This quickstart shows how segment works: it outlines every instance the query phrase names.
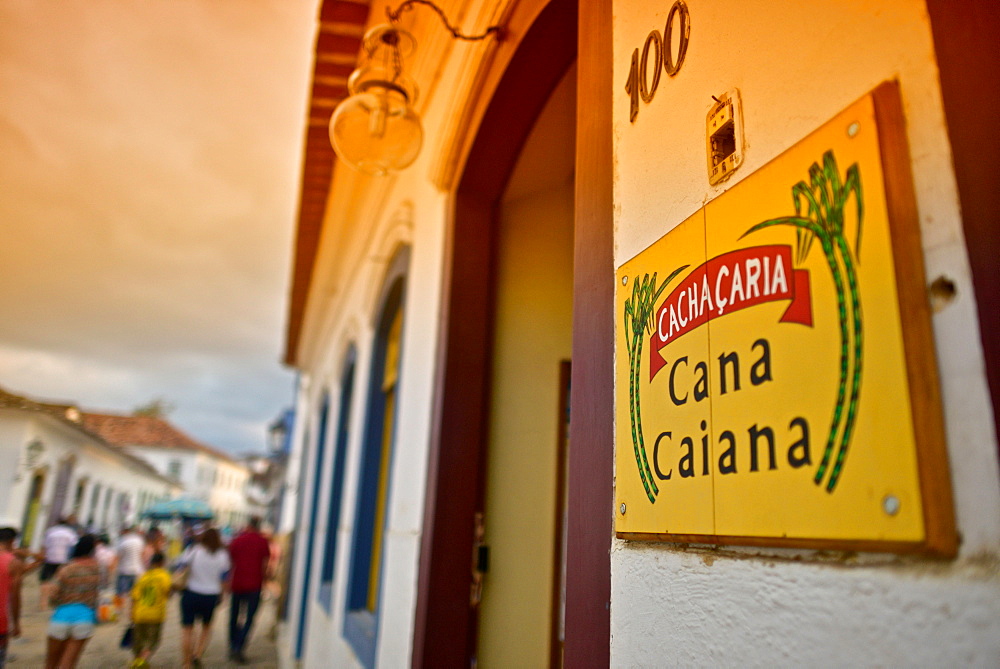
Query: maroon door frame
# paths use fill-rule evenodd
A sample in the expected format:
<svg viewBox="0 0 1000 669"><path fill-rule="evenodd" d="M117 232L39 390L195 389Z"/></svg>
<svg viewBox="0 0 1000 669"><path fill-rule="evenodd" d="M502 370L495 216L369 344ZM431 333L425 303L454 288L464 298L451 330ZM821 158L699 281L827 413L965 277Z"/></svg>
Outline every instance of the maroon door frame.
<svg viewBox="0 0 1000 669"><path fill-rule="evenodd" d="M565 666L574 668L607 667L610 661L610 555L613 521L614 299L612 121L612 0L580 0L579 7L574 256L574 291L568 521Z"/></svg>
<svg viewBox="0 0 1000 669"><path fill-rule="evenodd" d="M1000 52L997 48L997 36L1000 32L1000 3L977 0L927 0L940 77L941 89L962 213L962 220L975 292L987 377L991 393L996 433L1000 436L1000 284L997 260L1000 255L1000 188L997 183L996 170L986 157L1000 155L1000 138L996 130L1000 125Z"/></svg>
<svg viewBox="0 0 1000 669"><path fill-rule="evenodd" d="M446 237L444 290L436 383L434 426L430 446L411 666L421 668L467 668L475 654L476 616L470 602L474 515L483 508L486 439L489 398L497 204L525 140L551 92L577 57L577 0L519 0L507 24L507 35L494 60L495 92L482 106L482 116L456 191L454 221ZM576 631L567 627L567 654L574 634L601 635L606 647L610 638L605 597L597 608L604 612ZM598 550L603 563L599 578L609 582L610 521L586 532L603 536L605 545ZM574 586L574 565L590 562L570 552L567 602ZM611 461L599 484L611 498ZM607 409L607 434L611 434L610 405ZM612 329L609 309L606 329ZM594 666L591 659L577 666ZM575 446L571 443L571 472ZM606 33L610 48L610 22ZM581 80L580 90L590 87Z"/></svg>

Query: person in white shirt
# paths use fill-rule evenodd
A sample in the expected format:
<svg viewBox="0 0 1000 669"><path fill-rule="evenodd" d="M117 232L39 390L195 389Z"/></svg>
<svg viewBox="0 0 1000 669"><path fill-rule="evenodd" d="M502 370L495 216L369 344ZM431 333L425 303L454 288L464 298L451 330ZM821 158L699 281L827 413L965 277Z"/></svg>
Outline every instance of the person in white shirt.
<svg viewBox="0 0 1000 669"><path fill-rule="evenodd" d="M40 590L40 605L43 610L48 607L48 589L46 585L60 567L69 562L70 555L79 538L77 533L73 528L75 521L75 516L71 515L66 517L61 517L58 523L46 530L43 541L44 561L39 576L42 586Z"/></svg>
<svg viewBox="0 0 1000 669"><path fill-rule="evenodd" d="M208 528L201 535L197 543L191 544L178 559L177 563L188 571L187 581L181 597L183 668L202 667L201 657L207 647L210 638L213 613L221 598L227 573L232 568L229 553L222 544L219 532L213 528ZM193 626L197 618L201 618L202 628L196 645L193 644Z"/></svg>
<svg viewBox="0 0 1000 669"><path fill-rule="evenodd" d="M128 600L134 583L144 570L142 557L145 541L135 527L127 527L120 538L117 547L118 558L117 571L118 571L116 593L120 599Z"/></svg>
<svg viewBox="0 0 1000 669"><path fill-rule="evenodd" d="M100 566L101 570L101 590L109 588L111 584L110 577L114 573L118 558L117 551L110 546L110 537L106 534L102 534L97 537L97 542L94 555Z"/></svg>

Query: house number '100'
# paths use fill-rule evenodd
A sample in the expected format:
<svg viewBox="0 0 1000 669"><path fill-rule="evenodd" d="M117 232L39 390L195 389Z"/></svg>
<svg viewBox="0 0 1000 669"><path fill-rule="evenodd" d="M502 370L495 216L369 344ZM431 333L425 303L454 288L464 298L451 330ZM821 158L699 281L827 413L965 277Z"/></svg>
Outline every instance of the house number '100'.
<svg viewBox="0 0 1000 669"><path fill-rule="evenodd" d="M663 35L655 29L647 36L640 57L638 48L634 49L631 59L631 66L625 88L630 97L630 122L635 122L639 109L639 99L646 103L651 101L657 89L661 75L661 66L671 78L678 73L683 63L688 46L690 31L690 20L687 5L681 0L676 0L668 13ZM679 17L679 42L676 63L673 59L672 41L673 23L675 16ZM649 67L653 70L651 82L648 75Z"/></svg>

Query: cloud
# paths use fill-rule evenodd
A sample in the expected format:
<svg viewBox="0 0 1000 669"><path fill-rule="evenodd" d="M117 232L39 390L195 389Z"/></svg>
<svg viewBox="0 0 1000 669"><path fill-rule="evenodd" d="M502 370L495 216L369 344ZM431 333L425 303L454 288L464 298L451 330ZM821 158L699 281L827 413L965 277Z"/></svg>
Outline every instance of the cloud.
<svg viewBox="0 0 1000 669"><path fill-rule="evenodd" d="M7 390L37 399L75 403L88 410L128 413L137 406L160 396L176 406L169 417L171 422L206 444L231 452L263 451L266 443L266 426L291 402L294 380L293 373L260 359L255 366L239 355L228 358L194 354L147 355L146 361L135 355L90 357L0 345L0 384Z"/></svg>
<svg viewBox="0 0 1000 669"><path fill-rule="evenodd" d="M280 367L308 83L317 10L315 1L262 0L252 3L187 0L165 3L137 3L120 0L40 0L0 5L0 142L6 148L0 158L0 314L0 385L33 397L74 401L87 408L127 411L155 397L164 397L178 406L171 419L196 438L229 451L263 447L262 428L291 400L293 375Z"/></svg>

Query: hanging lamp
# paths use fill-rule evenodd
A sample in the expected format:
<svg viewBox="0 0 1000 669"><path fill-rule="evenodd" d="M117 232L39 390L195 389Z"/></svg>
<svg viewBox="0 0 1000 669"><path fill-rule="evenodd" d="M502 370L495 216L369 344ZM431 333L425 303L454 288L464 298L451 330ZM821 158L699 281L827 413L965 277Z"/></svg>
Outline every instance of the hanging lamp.
<svg viewBox="0 0 1000 669"><path fill-rule="evenodd" d="M390 23L375 26L366 33L362 41L363 59L361 65L353 71L348 80L349 97L340 103L331 116L329 130L331 143L339 159L361 172L382 176L404 169L413 163L419 155L423 139L423 131L419 115L414 109L418 94L417 85L404 73L404 61L415 52L416 42L413 35L398 25L400 14L418 4L428 6L435 11L455 39L478 41L492 35L499 35L500 26L491 26L479 35L464 35L449 23L442 10L428 0L406 0L395 10L385 9Z"/></svg>

